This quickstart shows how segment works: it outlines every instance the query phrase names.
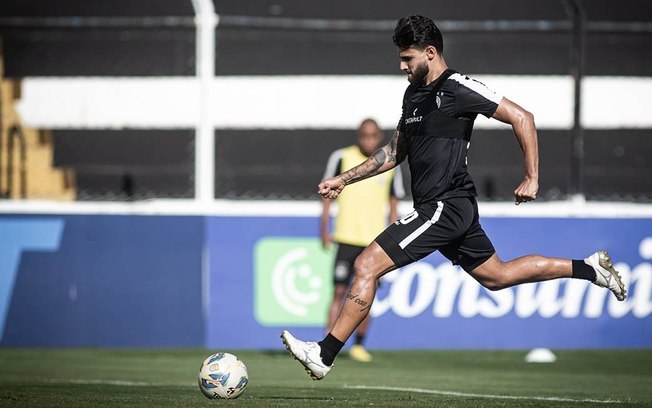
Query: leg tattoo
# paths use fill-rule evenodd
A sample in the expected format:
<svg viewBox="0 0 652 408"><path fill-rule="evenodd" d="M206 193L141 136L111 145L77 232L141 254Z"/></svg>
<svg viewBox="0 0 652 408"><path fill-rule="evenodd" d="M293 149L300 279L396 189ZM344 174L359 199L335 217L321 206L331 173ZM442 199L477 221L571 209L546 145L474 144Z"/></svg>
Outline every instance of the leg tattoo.
<svg viewBox="0 0 652 408"><path fill-rule="evenodd" d="M360 295L354 294L350 291L349 291L347 295L347 299L353 301L353 302L361 307L360 312L364 312L366 310L370 308L369 302L363 300L358 297Z"/></svg>

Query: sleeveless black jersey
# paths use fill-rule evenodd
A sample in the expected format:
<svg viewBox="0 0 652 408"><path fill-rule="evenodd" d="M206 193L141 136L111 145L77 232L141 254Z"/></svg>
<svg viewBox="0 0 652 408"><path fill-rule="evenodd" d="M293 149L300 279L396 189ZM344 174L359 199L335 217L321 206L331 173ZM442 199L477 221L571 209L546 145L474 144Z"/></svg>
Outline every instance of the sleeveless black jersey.
<svg viewBox="0 0 652 408"><path fill-rule="evenodd" d="M411 186L415 208L435 210L437 201L454 197L476 196L477 192L467 169L467 152L469 147L474 120L479 113L491 118L497 108L501 98L481 83L451 70L446 70L439 78L428 85L410 85L404 95L401 119L397 128L407 140L409 166L411 174Z"/></svg>

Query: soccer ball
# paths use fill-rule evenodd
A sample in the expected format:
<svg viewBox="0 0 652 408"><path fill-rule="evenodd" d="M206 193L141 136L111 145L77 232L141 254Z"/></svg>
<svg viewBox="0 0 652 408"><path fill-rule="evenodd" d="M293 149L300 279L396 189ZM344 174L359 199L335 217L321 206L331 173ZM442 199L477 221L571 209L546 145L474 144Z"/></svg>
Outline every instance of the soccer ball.
<svg viewBox="0 0 652 408"><path fill-rule="evenodd" d="M231 399L239 397L244 391L248 383L248 375L246 367L243 362L234 355L229 353L217 353L210 356L204 360L200 368L198 378L199 388L206 397L210 399Z"/></svg>

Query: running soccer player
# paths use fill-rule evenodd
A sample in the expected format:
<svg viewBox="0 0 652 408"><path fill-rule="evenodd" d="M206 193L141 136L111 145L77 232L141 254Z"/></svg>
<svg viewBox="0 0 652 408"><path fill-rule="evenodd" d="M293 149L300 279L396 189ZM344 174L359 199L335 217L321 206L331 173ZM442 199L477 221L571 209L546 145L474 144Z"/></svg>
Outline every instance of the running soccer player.
<svg viewBox="0 0 652 408"><path fill-rule="evenodd" d="M466 160L474 119L481 114L511 125L522 150L524 159L524 178L514 191L516 205L535 200L538 189L538 157L537 134L532 114L513 102L492 92L484 85L448 68L443 56L443 42L441 33L433 21L423 16L412 16L399 19L392 37L399 52L401 70L407 74L410 83L404 95L402 115L396 131L388 144L378 150L365 162L338 176L324 180L319 184L318 191L325 198L335 199L347 185L376 175L395 167L407 157L411 173L414 211L388 227L357 258L354 265L355 274L343 306L329 334L320 342L303 342L284 330L280 336L288 350L302 365L314 380L322 379L331 370L334 359L355 329L368 314L375 295L378 278L391 271L416 261L438 250L447 258L462 268L488 290L498 290L523 283L562 278L584 279L611 290L619 301L625 299L627 290L606 251L599 251L582 260L528 255L506 262L499 258L479 222L475 187L468 173Z"/></svg>

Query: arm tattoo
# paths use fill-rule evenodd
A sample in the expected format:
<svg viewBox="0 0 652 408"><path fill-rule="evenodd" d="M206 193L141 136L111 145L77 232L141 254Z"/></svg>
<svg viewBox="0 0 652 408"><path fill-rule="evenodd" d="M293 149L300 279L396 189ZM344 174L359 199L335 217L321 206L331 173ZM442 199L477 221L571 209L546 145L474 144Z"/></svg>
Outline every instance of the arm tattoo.
<svg viewBox="0 0 652 408"><path fill-rule="evenodd" d="M342 174L342 176L346 184L350 184L354 182L359 181L374 175L380 173L378 170L387 162L387 155L385 151L386 146L375 151L366 161Z"/></svg>
<svg viewBox="0 0 652 408"><path fill-rule="evenodd" d="M383 148L376 150L372 156L375 161L376 167L375 165L376 169L381 167L386 161L387 156Z"/></svg>
<svg viewBox="0 0 652 408"><path fill-rule="evenodd" d="M363 163L343 173L342 178L346 184L350 184L384 172L400 164L405 158L407 154L407 148L405 138L402 133L396 131L387 145L377 150Z"/></svg>

